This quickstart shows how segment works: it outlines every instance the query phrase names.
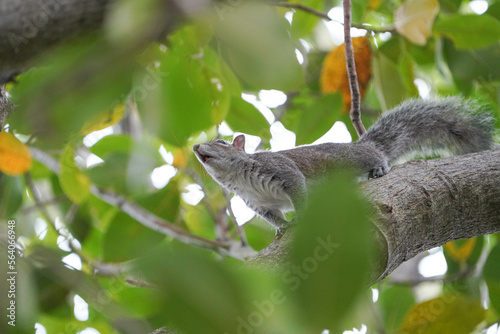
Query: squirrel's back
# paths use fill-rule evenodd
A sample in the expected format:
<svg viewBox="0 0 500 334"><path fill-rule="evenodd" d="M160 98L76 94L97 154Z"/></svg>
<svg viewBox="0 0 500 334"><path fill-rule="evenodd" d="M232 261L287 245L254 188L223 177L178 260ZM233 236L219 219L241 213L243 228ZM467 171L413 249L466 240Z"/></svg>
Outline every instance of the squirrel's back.
<svg viewBox="0 0 500 334"><path fill-rule="evenodd" d="M409 154L427 154L437 152L447 151L454 155L492 149L493 117L474 102L455 97L448 98L423 100L419 99L408 100L385 114L361 137L358 143L370 143L384 153L390 162Z"/></svg>

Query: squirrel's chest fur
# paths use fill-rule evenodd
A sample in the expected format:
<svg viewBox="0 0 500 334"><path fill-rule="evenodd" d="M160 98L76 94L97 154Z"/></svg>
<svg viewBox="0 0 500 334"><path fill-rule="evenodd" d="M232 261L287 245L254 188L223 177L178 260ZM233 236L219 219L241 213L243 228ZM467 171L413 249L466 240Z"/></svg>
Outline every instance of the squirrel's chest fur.
<svg viewBox="0 0 500 334"><path fill-rule="evenodd" d="M292 200L287 190L287 184L290 178L285 175L290 166L289 162L283 162L277 161L273 163L259 161L263 158L258 154L254 155L250 158L242 161L229 172L222 176L216 178L218 182L230 191L241 197L249 207L255 210L259 208L266 208L272 210L278 210L287 211L293 209ZM282 166L282 163L287 163L287 166Z"/></svg>

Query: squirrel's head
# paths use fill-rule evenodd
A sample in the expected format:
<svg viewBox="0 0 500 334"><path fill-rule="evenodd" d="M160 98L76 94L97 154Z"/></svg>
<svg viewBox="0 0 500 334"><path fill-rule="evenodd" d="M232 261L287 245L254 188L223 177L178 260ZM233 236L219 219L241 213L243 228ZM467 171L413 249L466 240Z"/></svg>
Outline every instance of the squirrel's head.
<svg viewBox="0 0 500 334"><path fill-rule="evenodd" d="M244 135L239 135L234 139L232 144L220 139L212 141L207 143L197 144L193 146L193 150L196 156L208 173L214 177L220 176L221 173L225 173L235 169L233 165L237 160L235 157L240 156L247 156L244 150L245 140Z"/></svg>

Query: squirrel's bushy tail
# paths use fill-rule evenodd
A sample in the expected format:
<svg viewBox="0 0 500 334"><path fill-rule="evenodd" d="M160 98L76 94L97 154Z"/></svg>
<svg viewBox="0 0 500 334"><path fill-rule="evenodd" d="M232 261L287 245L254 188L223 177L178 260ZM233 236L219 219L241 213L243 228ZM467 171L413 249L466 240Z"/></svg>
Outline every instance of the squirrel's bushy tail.
<svg viewBox="0 0 500 334"><path fill-rule="evenodd" d="M359 143L372 143L380 150L385 153L390 163L411 153L422 154L426 155L447 152L456 155L485 150L493 147L492 137L493 133L493 117L474 102L455 97L449 97L444 99L416 100L408 100L387 113L360 138Z"/></svg>

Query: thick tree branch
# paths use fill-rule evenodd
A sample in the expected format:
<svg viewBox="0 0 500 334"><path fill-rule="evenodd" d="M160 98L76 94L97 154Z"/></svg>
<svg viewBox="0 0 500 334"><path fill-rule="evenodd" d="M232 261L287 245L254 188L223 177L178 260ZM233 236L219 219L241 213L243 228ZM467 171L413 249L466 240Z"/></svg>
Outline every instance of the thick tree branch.
<svg viewBox="0 0 500 334"><path fill-rule="evenodd" d="M500 149L478 153L441 159L413 161L393 167L386 176L368 181L361 186L363 192L373 205L374 209L373 222L384 238L376 241L386 258L380 259L379 263L386 263L385 268L378 268L378 264L374 264L372 276L376 282L388 275L402 263L419 253L444 244L453 240L500 232ZM293 238L293 229L289 229L284 235L258 254L252 261L263 267L274 269L284 266L287 262L287 251Z"/></svg>
<svg viewBox="0 0 500 334"><path fill-rule="evenodd" d="M102 24L107 6L113 1L109 0L43 0L39 1L31 0L3 0L0 5L0 81L4 82L27 67L27 62L48 48L58 43L66 41L99 28Z"/></svg>
<svg viewBox="0 0 500 334"><path fill-rule="evenodd" d="M117 0L1 0L0 5L0 84L10 81L18 74L30 68L33 61L51 47L100 30ZM157 10L153 12L147 22L147 27L142 27L139 35L135 36L136 40L129 41L131 45L139 47L165 36L174 29L184 20L208 9L212 5L212 1L203 1L187 2L179 0L159 0Z"/></svg>

